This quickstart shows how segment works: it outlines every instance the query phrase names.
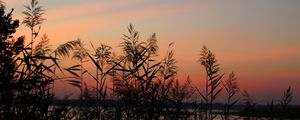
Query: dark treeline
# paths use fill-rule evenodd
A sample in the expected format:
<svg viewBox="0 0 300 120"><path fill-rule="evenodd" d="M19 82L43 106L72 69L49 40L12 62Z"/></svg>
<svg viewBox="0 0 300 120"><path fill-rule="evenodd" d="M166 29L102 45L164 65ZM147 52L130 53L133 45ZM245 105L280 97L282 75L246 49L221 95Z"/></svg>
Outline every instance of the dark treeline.
<svg viewBox="0 0 300 120"><path fill-rule="evenodd" d="M284 92L282 98L272 100L263 107L251 97L247 91L240 90L234 71L227 75L221 71L221 67L212 51L205 46L200 50L199 63L203 66L206 76L203 76L205 83L205 87L201 88L193 86L189 77L184 80L180 80L176 77L178 70L172 49L173 43L170 43L163 59L158 60L158 48L156 35L152 34L147 40L143 41L139 40L139 33L135 30L133 25L129 25L127 34L123 34L122 41L119 46L122 48L122 55L115 55L111 46L100 43L100 46L95 46L91 43L91 49L87 49L84 43L80 39L68 41L53 49L48 44L50 40L46 34L40 36L41 26L46 19L44 18L45 10L39 4L37 0L32 0L28 6L25 6L24 19L21 23L30 29L30 43L25 45L25 36L13 36L20 24L19 20L12 19L13 9L7 12L3 2L1 2L0 11L0 80L0 119L6 120L47 119L117 119L192 119L211 120L217 117L227 120L233 119L233 115L237 116L257 118L255 117L280 118L299 118L299 107L289 105L293 98L292 90L290 86ZM53 90L55 81L64 81L79 89L80 93L77 100L56 100ZM62 59L70 56L80 64L78 64L66 67L61 63ZM88 76L95 81L96 85L87 85L86 80L84 76ZM222 104L217 104L216 100L222 93L225 97ZM86 68L84 62L90 62L94 68ZM56 73L65 73L61 75ZM37 43L34 47L33 43ZM280 100L280 102L273 102Z"/></svg>

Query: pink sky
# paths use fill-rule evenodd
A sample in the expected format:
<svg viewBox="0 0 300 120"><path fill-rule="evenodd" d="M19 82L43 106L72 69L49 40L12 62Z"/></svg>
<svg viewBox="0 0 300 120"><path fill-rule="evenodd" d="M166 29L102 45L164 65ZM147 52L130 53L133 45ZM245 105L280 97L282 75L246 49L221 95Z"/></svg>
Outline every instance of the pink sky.
<svg viewBox="0 0 300 120"><path fill-rule="evenodd" d="M141 39L144 40L149 37L153 32L157 33L160 48L160 54L164 56L167 45L171 42L175 42L175 56L178 61L179 73L179 78L182 79L189 75L192 79L195 86L203 86L204 82L204 68L197 62L202 45L208 46L215 54L224 72L229 74L232 70L236 73L241 89L246 90L259 99L267 100L272 98L281 96L284 89L291 85L295 96L295 103L300 104L300 88L296 85L300 85L300 14L299 1L274 1L270 0L262 1L258 0L244 1L237 1L233 0L223 1L201 1L193 0L181 1L177 0L173 1L164 1L156 0L150 1L144 0L108 1L91 0L85 2L78 0L40 0L41 5L46 9L46 20L42 26L42 33L47 33L51 39L51 43L55 46L69 40L80 38L89 46L89 40L97 45L101 41L114 47L115 51L120 52L120 48L117 47L121 40L122 34L127 32L126 28L131 22L140 33ZM7 8L15 8L14 16L19 19L23 18L22 12L24 4L28 4L31 0L6 0ZM21 26L17 35L28 35L29 29ZM57 86L57 91L61 94L66 85L62 86Z"/></svg>

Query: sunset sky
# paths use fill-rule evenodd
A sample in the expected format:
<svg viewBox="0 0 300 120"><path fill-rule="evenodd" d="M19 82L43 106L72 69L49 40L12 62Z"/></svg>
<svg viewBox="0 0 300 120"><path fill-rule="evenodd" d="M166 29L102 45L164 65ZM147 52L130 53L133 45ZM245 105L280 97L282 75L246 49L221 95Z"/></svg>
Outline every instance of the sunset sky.
<svg viewBox="0 0 300 120"><path fill-rule="evenodd" d="M203 67L197 62L201 48L204 44L215 53L217 59L221 66L223 72L227 73L225 79L232 70L236 73L241 90L246 90L259 102L264 104L273 98L277 103L284 91L291 84L294 96L293 104L300 104L300 6L300 0L188 0L79 0L39 0L41 5L44 7L46 20L42 25L41 34L45 33L51 38L51 43L54 47L69 40L80 38L89 46L90 40L96 47L101 42L112 46L116 53L120 53L119 43L122 42L122 34L127 34L127 27L131 22L139 32L141 40L147 39L152 33L156 33L159 42L160 50L160 55L165 55L167 47L170 42L175 42L174 50L176 58L178 62L179 72L178 78L183 79L190 75L194 85L203 88L205 76ZM28 5L31 0L3 0L8 10L15 7L14 18L22 20L24 16L21 13L24 9L23 5ZM26 35L28 41L30 30L22 25L16 35ZM61 96L65 88L70 88L61 85L57 87L57 91Z"/></svg>

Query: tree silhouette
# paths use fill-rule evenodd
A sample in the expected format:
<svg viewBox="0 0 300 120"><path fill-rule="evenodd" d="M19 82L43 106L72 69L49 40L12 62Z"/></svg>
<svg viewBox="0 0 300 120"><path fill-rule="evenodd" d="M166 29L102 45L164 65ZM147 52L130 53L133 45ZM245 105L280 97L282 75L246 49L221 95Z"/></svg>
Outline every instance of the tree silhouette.
<svg viewBox="0 0 300 120"><path fill-rule="evenodd" d="M15 55L20 53L24 46L23 44L24 42L24 37L20 37L16 42L12 35L16 32L16 30L19 26L19 22L18 20L14 20L12 19L12 15L13 9L7 14L5 14L5 7L1 3L0 8L0 36L1 40L0 47L0 65L1 63L0 70L0 78L1 76L0 85L0 112L1 110L0 118L3 119L12 118L14 114L13 111L10 110L13 106L14 92L13 94L15 87L14 89L15 84L13 80L14 78L14 68L15 70L17 64L13 63Z"/></svg>
<svg viewBox="0 0 300 120"><path fill-rule="evenodd" d="M53 96L48 90L52 88L50 86L56 78L53 71L53 67L57 65L56 59L50 56L32 56L27 50L31 49L24 45L24 36L15 39L13 35L16 31L19 25L18 20L12 20L12 11L5 15L5 7L1 4L0 13L0 36L1 40L0 49L0 64L1 62L0 71L0 114L0 119L42 119L47 117L50 104L52 100ZM45 60L52 61L47 64L44 62ZM38 60L43 60L39 63Z"/></svg>

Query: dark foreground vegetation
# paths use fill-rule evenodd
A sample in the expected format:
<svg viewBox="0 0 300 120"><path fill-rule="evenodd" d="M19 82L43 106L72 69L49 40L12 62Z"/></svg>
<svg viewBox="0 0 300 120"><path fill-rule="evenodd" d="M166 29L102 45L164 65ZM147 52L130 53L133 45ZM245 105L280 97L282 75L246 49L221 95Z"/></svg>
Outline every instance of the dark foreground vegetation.
<svg viewBox="0 0 300 120"><path fill-rule="evenodd" d="M258 117L277 118L300 118L299 110L299 106L290 106L293 96L291 86L284 91L282 99L273 100L266 105L261 105L254 100L246 91L241 92L237 82L237 76L232 71L228 76L222 72L214 54L205 45L201 50L199 58L199 63L203 66L206 76L202 76L205 80L205 88L200 88L192 84L189 77L184 80L179 80L176 76L177 73L176 60L172 49L173 43L170 43L163 59L158 60L158 49L156 35L152 34L146 41L139 41L139 34L131 24L128 28L128 34L123 34L123 40L120 44L122 51L121 55L113 54L112 47L100 43L100 46L95 46L91 43L92 50L87 49L84 43L80 39L65 42L54 49L48 46L49 40L46 34L40 36L41 24L47 19L43 18L45 10L39 5L37 0L32 0L29 6L25 6L24 17L22 24L26 25L31 31L30 43L25 46L25 36L13 36L20 24L19 20L12 19L13 10L6 12L4 3L1 3L0 10L0 82L0 119L7 120L15 120L64 119L139 119L198 119L211 120L217 117L224 119L232 119L233 115L256 118ZM55 82L60 80L67 82L80 90L80 94L77 100L56 100L53 91ZM65 67L61 62L62 59L70 56L80 64ZM94 80L96 84L91 86L86 84L85 76L89 76ZM216 99L223 93L225 97L222 104L216 104ZM87 69L84 64L89 61L95 67ZM274 103L278 100L280 100L280 103ZM65 73L61 75L56 73Z"/></svg>
<svg viewBox="0 0 300 120"><path fill-rule="evenodd" d="M266 105L258 105L254 107L252 112L245 112L245 105L241 104L236 104L238 105L233 106L229 113L231 117L232 115L231 119L236 118L244 119L249 118L258 119L262 118L267 119L299 119L300 115L300 106L293 105L289 106L288 107L284 112L280 105L275 106L271 107ZM201 103L190 102L188 103L182 103L182 108L180 113L179 114L180 118L199 119L198 113L200 113L204 110L198 107L201 106ZM128 104L121 102L123 101L117 101L109 99L107 99L100 102L102 103L99 105L108 111L112 113L117 105L120 107L126 107L127 105ZM75 108L73 109L80 107L80 100L74 99L70 99L68 100L54 100L52 104L54 106L68 106L71 108ZM219 114L222 118L225 114L224 107L226 107L226 105L222 103L215 103L214 102L213 107L214 112L211 113L215 114ZM162 116L169 116L169 118L174 118L174 112L168 111L167 110L160 113L156 113L161 115ZM88 103L90 103L86 106L92 108L97 105L97 101L95 100L89 100ZM169 108L167 109L176 109L176 107L171 105L167 107ZM114 118L115 116L111 115L113 116L109 116L109 117Z"/></svg>

